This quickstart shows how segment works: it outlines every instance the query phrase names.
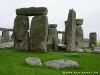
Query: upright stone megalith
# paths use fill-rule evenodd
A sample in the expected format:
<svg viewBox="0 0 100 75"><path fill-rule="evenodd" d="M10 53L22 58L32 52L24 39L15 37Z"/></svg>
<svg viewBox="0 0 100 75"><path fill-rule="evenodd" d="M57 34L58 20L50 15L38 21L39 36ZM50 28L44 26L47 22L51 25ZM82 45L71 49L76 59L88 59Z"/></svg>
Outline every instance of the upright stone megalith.
<svg viewBox="0 0 100 75"><path fill-rule="evenodd" d="M38 52L36 51L42 52L46 52L47 50L47 42L48 28L48 19L46 15L41 15L33 17L32 21L31 22L30 35L30 39L31 51L35 51Z"/></svg>
<svg viewBox="0 0 100 75"><path fill-rule="evenodd" d="M72 9L69 10L68 19L65 23L66 24L65 31L65 35L66 39L65 37L66 41L66 50L73 51L75 51L75 40L76 36L75 38L76 34L76 12Z"/></svg>
<svg viewBox="0 0 100 75"><path fill-rule="evenodd" d="M91 34L90 32L89 39L89 47L94 47L92 46L96 47L97 43L97 37L96 32L92 32Z"/></svg>
<svg viewBox="0 0 100 75"><path fill-rule="evenodd" d="M17 15L14 21L13 33L14 39L14 43L15 49L20 50L30 51L29 50L29 31L28 33L29 27L29 20L27 16L21 15Z"/></svg>
<svg viewBox="0 0 100 75"><path fill-rule="evenodd" d="M82 48L83 40L83 30L81 25L83 24L83 19L76 19L76 23L77 27L76 28L76 42L75 43L77 48Z"/></svg>
<svg viewBox="0 0 100 75"><path fill-rule="evenodd" d="M62 44L65 44L65 33L63 33L62 36Z"/></svg>
<svg viewBox="0 0 100 75"><path fill-rule="evenodd" d="M56 51L58 50L58 42L57 31L56 26L57 28L57 24L49 24L48 35L48 49L52 49Z"/></svg>
<svg viewBox="0 0 100 75"><path fill-rule="evenodd" d="M5 28L2 32L1 43L4 43L9 42L9 30L8 32Z"/></svg>

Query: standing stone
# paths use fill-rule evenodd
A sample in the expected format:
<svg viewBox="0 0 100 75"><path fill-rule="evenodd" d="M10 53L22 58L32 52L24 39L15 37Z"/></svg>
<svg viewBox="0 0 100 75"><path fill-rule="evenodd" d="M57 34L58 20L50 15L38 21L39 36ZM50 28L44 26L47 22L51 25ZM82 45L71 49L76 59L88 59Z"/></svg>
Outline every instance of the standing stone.
<svg viewBox="0 0 100 75"><path fill-rule="evenodd" d="M57 31L56 26L57 28L57 24L51 24L49 25L48 34L48 49L52 49L56 51L58 50L58 42Z"/></svg>
<svg viewBox="0 0 100 75"><path fill-rule="evenodd" d="M23 50L28 51L29 49L29 31L28 33L29 27L29 20L27 16L23 16L21 15L19 16L20 15L16 16L15 20L14 21L13 33L14 41L14 45L15 49L19 50Z"/></svg>
<svg viewBox="0 0 100 75"><path fill-rule="evenodd" d="M66 43L66 50L73 51L75 51L75 43L76 29L76 12L72 9L69 10L68 18L67 22L64 23L66 23L66 27L65 28L67 29L65 29Z"/></svg>
<svg viewBox="0 0 100 75"><path fill-rule="evenodd" d="M67 21L65 21L65 43L63 44L67 45L66 35L67 37L66 31L67 27L66 29L67 25L66 27L67 23Z"/></svg>
<svg viewBox="0 0 100 75"><path fill-rule="evenodd" d="M62 44L65 44L65 33L63 33L62 36Z"/></svg>
<svg viewBox="0 0 100 75"><path fill-rule="evenodd" d="M81 25L83 24L83 19L76 19L76 23L77 27L76 28L76 40L75 45L76 43L76 48L81 48L83 43L83 30Z"/></svg>
<svg viewBox="0 0 100 75"><path fill-rule="evenodd" d="M47 50L47 42L48 28L48 20L47 16L43 15L39 15L41 16L37 16L33 17L32 21L31 22L30 35L30 39L31 51L35 51L38 52L36 51L42 52L46 52Z"/></svg>
<svg viewBox="0 0 100 75"><path fill-rule="evenodd" d="M2 32L1 44L2 43L10 42L9 41L9 31L8 31L4 29Z"/></svg>
<svg viewBox="0 0 100 75"><path fill-rule="evenodd" d="M97 44L97 37L96 32L92 32L91 34L90 32L89 39L89 47L92 47L93 44L95 48Z"/></svg>

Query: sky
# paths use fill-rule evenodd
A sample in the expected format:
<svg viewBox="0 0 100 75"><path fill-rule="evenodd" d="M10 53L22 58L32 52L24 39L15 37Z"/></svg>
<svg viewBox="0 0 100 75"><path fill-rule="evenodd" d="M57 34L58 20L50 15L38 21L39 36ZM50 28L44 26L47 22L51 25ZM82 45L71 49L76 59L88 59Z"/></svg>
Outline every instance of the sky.
<svg viewBox="0 0 100 75"><path fill-rule="evenodd" d="M84 38L89 38L89 33L92 32L96 32L97 34L97 39L100 40L100 0L0 0L0 27L5 28L13 28L14 22L15 16L16 18L16 14L15 10L18 8L29 7L47 7L48 9L48 15L47 13L49 24L57 24L57 30L60 31L64 31L65 29L65 21L67 21L67 20L69 9L73 9L72 8L76 11L76 18L79 19L84 19L83 25L82 25L84 33ZM32 18L31 16L30 20L31 22L31 18Z"/></svg>

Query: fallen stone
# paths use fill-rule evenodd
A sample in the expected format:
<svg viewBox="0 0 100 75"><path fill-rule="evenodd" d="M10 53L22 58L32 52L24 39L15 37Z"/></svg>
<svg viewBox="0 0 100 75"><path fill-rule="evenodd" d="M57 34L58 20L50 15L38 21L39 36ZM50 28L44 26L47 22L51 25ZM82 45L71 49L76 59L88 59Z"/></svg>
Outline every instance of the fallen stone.
<svg viewBox="0 0 100 75"><path fill-rule="evenodd" d="M65 68L66 67L79 68L79 64L75 61L64 59L60 59L58 60L54 60L46 62L43 63L48 67L54 68L57 69Z"/></svg>
<svg viewBox="0 0 100 75"><path fill-rule="evenodd" d="M5 43L1 43L0 46L1 49L13 48L14 48L14 42L7 42Z"/></svg>
<svg viewBox="0 0 100 75"><path fill-rule="evenodd" d="M99 49L95 49L94 48L93 53L100 53L100 50Z"/></svg>
<svg viewBox="0 0 100 75"><path fill-rule="evenodd" d="M84 50L80 48L77 48L76 51L79 52L84 52Z"/></svg>
<svg viewBox="0 0 100 75"><path fill-rule="evenodd" d="M40 59L35 57L29 57L25 59L25 62L30 65L34 65L32 66L37 65L42 66L42 63Z"/></svg>
<svg viewBox="0 0 100 75"><path fill-rule="evenodd" d="M93 50L84 50L84 52L89 53L93 52L91 51Z"/></svg>
<svg viewBox="0 0 100 75"><path fill-rule="evenodd" d="M66 53L62 54L65 56L80 56L76 53Z"/></svg>
<svg viewBox="0 0 100 75"><path fill-rule="evenodd" d="M99 49L100 51L100 47L94 47L94 49Z"/></svg>

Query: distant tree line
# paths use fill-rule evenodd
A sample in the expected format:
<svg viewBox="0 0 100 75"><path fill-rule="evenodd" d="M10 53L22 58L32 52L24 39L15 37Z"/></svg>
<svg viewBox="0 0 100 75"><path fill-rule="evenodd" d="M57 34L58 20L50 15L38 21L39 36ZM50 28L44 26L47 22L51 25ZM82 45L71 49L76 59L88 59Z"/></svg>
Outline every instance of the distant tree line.
<svg viewBox="0 0 100 75"><path fill-rule="evenodd" d="M89 39L85 38L83 40L84 43L89 43Z"/></svg>

